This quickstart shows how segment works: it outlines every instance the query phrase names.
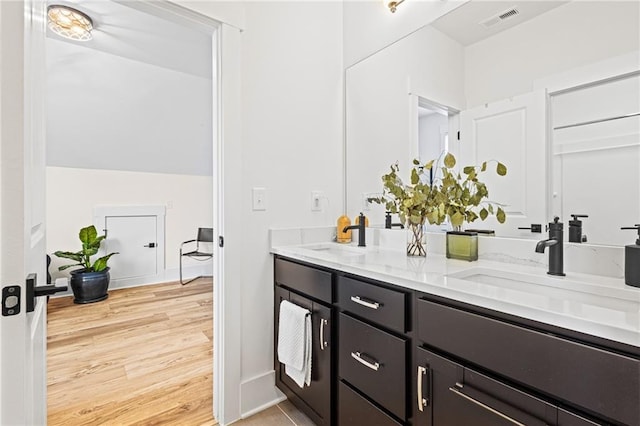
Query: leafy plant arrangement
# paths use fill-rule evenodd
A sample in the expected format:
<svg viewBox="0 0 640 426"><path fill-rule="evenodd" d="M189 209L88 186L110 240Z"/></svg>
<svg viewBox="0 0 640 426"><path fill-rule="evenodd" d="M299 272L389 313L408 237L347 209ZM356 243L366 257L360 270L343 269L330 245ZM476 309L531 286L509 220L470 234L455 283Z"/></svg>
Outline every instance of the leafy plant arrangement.
<svg viewBox="0 0 640 426"><path fill-rule="evenodd" d="M451 153L446 153L443 162L441 184L439 190L444 194L446 215L454 228L459 230L464 222L470 223L479 218L483 220L494 213L499 223L505 223L506 215L500 204L486 200L489 194L488 190L485 184L479 181L478 176L487 170L488 161L483 162L480 166L467 166L462 168L462 174L454 170L456 159ZM496 173L500 176L505 176L507 172L507 166L493 159L496 164ZM433 162L429 162L425 167L432 167ZM478 206L482 207L479 212L475 211Z"/></svg>
<svg viewBox="0 0 640 426"><path fill-rule="evenodd" d="M479 218L484 220L491 214L495 214L498 221L503 224L507 217L500 204L485 200L489 194L486 185L478 180L478 176L487 170L487 161L478 166L468 166L463 168L462 173L455 170L456 162L455 155L444 152L443 165L439 166L440 159L421 164L419 160L414 159L411 174L411 184L406 185L398 175L399 167L397 163L391 165L391 172L382 176L383 186L383 196L369 199L379 204L384 204L387 211L398 214L401 220L413 234L412 240L408 245L407 252L411 255L426 255L423 245L423 226L427 220L430 224L442 224L448 217L454 229L460 229L464 222L472 222ZM501 176L506 175L507 169L505 165L497 161L496 173ZM427 171L442 170L442 177L431 181ZM480 211L476 213L476 208L482 206Z"/></svg>
<svg viewBox="0 0 640 426"><path fill-rule="evenodd" d="M99 272L106 269L108 260L114 255L119 253L115 252L99 258L92 263L90 258L98 253L101 243L106 237L106 235L98 236L95 226L91 225L80 230L79 234L79 238L82 244L82 248L79 252L59 251L54 252L54 256L70 259L77 262L73 264L60 266L58 269L61 271L73 267L78 266L82 267L81 272Z"/></svg>

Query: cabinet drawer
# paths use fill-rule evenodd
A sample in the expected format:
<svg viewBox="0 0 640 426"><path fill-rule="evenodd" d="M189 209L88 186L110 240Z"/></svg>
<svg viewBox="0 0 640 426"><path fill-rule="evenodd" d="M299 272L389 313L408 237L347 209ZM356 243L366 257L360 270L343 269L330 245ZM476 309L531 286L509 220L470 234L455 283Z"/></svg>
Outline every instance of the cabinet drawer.
<svg viewBox="0 0 640 426"><path fill-rule="evenodd" d="M356 425L379 426L398 426L402 425L385 413L342 382L339 382L338 391L338 426L351 426Z"/></svg>
<svg viewBox="0 0 640 426"><path fill-rule="evenodd" d="M505 376L516 382L529 386L584 410L624 424L640 425L640 411L636 402L640 400L640 360L599 349L551 335L489 318L462 310L419 299L417 303L418 325L418 338L427 344Z"/></svg>
<svg viewBox="0 0 640 426"><path fill-rule="evenodd" d="M332 275L331 273L278 258L275 259L275 281L279 284L295 290L327 303L332 303Z"/></svg>
<svg viewBox="0 0 640 426"><path fill-rule="evenodd" d="M337 284L336 289L338 302L341 308L354 314L403 333L406 332L406 307L407 295L399 291L395 291L372 284L350 278L339 276L337 279Z"/></svg>
<svg viewBox="0 0 640 426"><path fill-rule="evenodd" d="M340 314L339 321L339 376L401 419L405 419L407 405L406 396L407 392L406 369L407 344L406 340L387 333L344 314Z"/></svg>

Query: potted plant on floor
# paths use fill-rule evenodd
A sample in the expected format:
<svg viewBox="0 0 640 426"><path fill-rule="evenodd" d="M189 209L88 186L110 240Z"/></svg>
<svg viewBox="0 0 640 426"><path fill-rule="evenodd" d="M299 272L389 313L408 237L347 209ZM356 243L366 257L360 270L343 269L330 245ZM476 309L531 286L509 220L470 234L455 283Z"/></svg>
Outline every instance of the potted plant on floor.
<svg viewBox="0 0 640 426"><path fill-rule="evenodd" d="M60 251L56 251L54 255L61 258L70 259L77 263L68 265L64 265L57 268L61 271L77 266L82 268L70 272L71 276L70 283L74 296L74 303L83 304L96 302L104 300L108 297L108 288L110 279L109 270L107 263L110 257L119 253L115 252L99 258L91 263L91 257L97 254L100 248L101 242L105 239L106 235L98 236L96 229L93 225L82 228L79 233L79 238L82 244L82 249L76 252Z"/></svg>

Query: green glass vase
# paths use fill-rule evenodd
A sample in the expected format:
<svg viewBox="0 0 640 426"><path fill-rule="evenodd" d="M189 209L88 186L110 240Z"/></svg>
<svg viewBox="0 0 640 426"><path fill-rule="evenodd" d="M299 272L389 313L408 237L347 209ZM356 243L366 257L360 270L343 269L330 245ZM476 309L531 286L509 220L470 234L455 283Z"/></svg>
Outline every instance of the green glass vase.
<svg viewBox="0 0 640 426"><path fill-rule="evenodd" d="M460 231L448 231L446 235L446 258L471 261L478 261L478 237L476 232Z"/></svg>

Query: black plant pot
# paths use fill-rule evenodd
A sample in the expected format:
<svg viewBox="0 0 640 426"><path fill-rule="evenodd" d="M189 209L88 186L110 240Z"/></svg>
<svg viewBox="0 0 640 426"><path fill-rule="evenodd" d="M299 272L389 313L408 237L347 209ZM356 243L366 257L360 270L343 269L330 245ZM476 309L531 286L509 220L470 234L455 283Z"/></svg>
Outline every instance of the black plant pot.
<svg viewBox="0 0 640 426"><path fill-rule="evenodd" d="M71 271L70 283L74 296L74 303L79 304L84 304L96 302L104 300L108 298L107 292L110 280L109 267L99 272L86 272L82 270Z"/></svg>

